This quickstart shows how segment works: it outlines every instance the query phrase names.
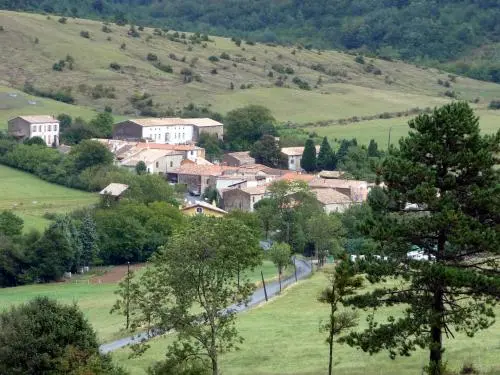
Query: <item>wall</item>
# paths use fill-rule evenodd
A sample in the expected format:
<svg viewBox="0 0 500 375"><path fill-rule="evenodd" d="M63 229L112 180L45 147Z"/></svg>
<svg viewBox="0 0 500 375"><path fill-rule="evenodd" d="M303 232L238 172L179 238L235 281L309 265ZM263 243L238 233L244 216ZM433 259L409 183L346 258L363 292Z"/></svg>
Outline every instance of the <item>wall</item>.
<svg viewBox="0 0 500 375"><path fill-rule="evenodd" d="M222 139L223 137L223 125L219 125L221 126L214 126L200 127L194 126L193 135L193 141L196 142L199 138L199 134L204 133L217 135L218 139Z"/></svg>
<svg viewBox="0 0 500 375"><path fill-rule="evenodd" d="M224 216L224 214L220 212L211 210L200 206L204 212L200 213L209 216L220 217ZM188 209L182 210L183 214L190 216L195 216L201 214L196 210L197 208L196 206Z"/></svg>
<svg viewBox="0 0 500 375"><path fill-rule="evenodd" d="M156 143L171 144L184 144L193 140L193 125L173 125L171 126L158 126L144 127L142 134L144 139L150 139Z"/></svg>
<svg viewBox="0 0 500 375"><path fill-rule="evenodd" d="M250 195L246 193L239 189L233 189L227 191L223 193L223 209L227 211L238 209L243 211L250 212L252 208Z"/></svg>
<svg viewBox="0 0 500 375"><path fill-rule="evenodd" d="M134 140L139 140L143 138L142 133L142 126L141 126L129 121L126 121L116 124L113 130L113 139Z"/></svg>
<svg viewBox="0 0 500 375"><path fill-rule="evenodd" d="M36 136L42 138L49 147L55 142L59 146L59 122L55 121L51 123L36 124L36 123L31 124L20 118L16 118L9 121L9 133L17 133L22 134L24 138L31 138Z"/></svg>

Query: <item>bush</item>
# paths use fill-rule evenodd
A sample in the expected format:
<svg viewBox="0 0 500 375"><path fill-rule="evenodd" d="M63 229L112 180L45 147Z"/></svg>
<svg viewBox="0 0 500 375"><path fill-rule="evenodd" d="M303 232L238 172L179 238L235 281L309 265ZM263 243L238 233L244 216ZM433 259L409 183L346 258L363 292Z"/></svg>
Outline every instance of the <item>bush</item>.
<svg viewBox="0 0 500 375"><path fill-rule="evenodd" d="M137 38L141 37L140 36L139 32L137 31L133 25L132 25L129 30L127 34L132 37Z"/></svg>
<svg viewBox="0 0 500 375"><path fill-rule="evenodd" d="M117 62L114 62L110 63L109 67L113 70L117 71L121 70L121 68L120 64L116 63Z"/></svg>
<svg viewBox="0 0 500 375"><path fill-rule="evenodd" d="M164 72L169 73L173 73L173 69L171 65L167 64L164 64L160 62L158 62L154 64L155 67Z"/></svg>
<svg viewBox="0 0 500 375"><path fill-rule="evenodd" d="M158 60L158 56L157 55L152 53L148 53L147 58L148 61L156 61Z"/></svg>
<svg viewBox="0 0 500 375"><path fill-rule="evenodd" d="M110 86L108 87L101 84L98 84L90 90L89 94L93 99L108 98L112 99L116 98L115 89L114 87Z"/></svg>
<svg viewBox="0 0 500 375"><path fill-rule="evenodd" d="M285 69L285 73L288 74L294 74L294 69L290 67L286 67Z"/></svg>
<svg viewBox="0 0 500 375"><path fill-rule="evenodd" d="M220 55L220 57L221 59L230 60L230 55L228 53L224 52Z"/></svg>
<svg viewBox="0 0 500 375"><path fill-rule="evenodd" d="M446 96L452 98L457 98L458 96L456 92L452 90L448 90L443 94Z"/></svg>
<svg viewBox="0 0 500 375"><path fill-rule="evenodd" d="M175 61L179 60L177 58L177 57L174 53L170 53L169 56L169 58Z"/></svg>
<svg viewBox="0 0 500 375"><path fill-rule="evenodd" d="M144 27L143 26L139 26L138 29L140 31L144 31Z"/></svg>
<svg viewBox="0 0 500 375"><path fill-rule="evenodd" d="M63 70L65 66L65 62L64 60L60 60L59 62L53 64L52 69L55 71L63 71Z"/></svg>
<svg viewBox="0 0 500 375"><path fill-rule="evenodd" d="M363 65L364 63L365 65L365 61L363 56L361 55L357 55L359 56L356 56L354 60L355 60L355 62Z"/></svg>
<svg viewBox="0 0 500 375"><path fill-rule="evenodd" d="M35 96L39 96L49 98L69 104L73 104L75 101L71 94L72 88L68 87L55 91L51 90L44 90L35 88L32 84L26 83L24 86L23 91L27 93Z"/></svg>
<svg viewBox="0 0 500 375"><path fill-rule="evenodd" d="M213 75L218 74L218 72L216 68L214 68L211 70L211 74Z"/></svg>
<svg viewBox="0 0 500 375"><path fill-rule="evenodd" d="M298 77L294 77L292 81L294 83L301 89L304 90L311 90L311 88L308 82L303 80Z"/></svg>
<svg viewBox="0 0 500 375"><path fill-rule="evenodd" d="M66 17L62 17L58 19L58 22L62 24L66 24L67 23L67 19Z"/></svg>
<svg viewBox="0 0 500 375"><path fill-rule="evenodd" d="M80 34L81 37L88 39L90 39L90 33L87 31L81 31Z"/></svg>
<svg viewBox="0 0 500 375"><path fill-rule="evenodd" d="M214 62L218 62L219 60L220 59L216 56L212 55L213 56L209 56L208 59L209 61Z"/></svg>
<svg viewBox="0 0 500 375"><path fill-rule="evenodd" d="M489 104L488 108L494 110L500 110L500 100L492 100Z"/></svg>
<svg viewBox="0 0 500 375"><path fill-rule="evenodd" d="M107 25L103 25L101 29L102 32L107 33L111 33L112 31Z"/></svg>

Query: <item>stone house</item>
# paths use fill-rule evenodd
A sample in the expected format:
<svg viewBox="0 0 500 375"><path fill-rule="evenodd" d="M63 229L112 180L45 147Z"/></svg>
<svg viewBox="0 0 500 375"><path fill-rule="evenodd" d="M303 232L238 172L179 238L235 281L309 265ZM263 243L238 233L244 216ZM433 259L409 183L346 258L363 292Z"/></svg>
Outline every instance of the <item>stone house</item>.
<svg viewBox="0 0 500 375"><path fill-rule="evenodd" d="M288 169L294 171L298 171L302 170L300 164L303 152L304 152L304 147L287 147L281 149L281 153L287 161L286 165ZM320 147L318 144L316 147L316 155L318 155Z"/></svg>
<svg viewBox="0 0 500 375"><path fill-rule="evenodd" d="M18 116L8 121L8 133L13 136L19 139L28 139L36 136L42 138L48 146L59 146L59 120L52 116L44 115L35 115L31 116Z"/></svg>
<svg viewBox="0 0 500 375"><path fill-rule="evenodd" d="M222 164L225 165L237 167L244 165L253 164L255 164L255 160L254 158L250 156L250 152L248 151L244 151L242 152L236 152L224 154L222 161Z"/></svg>
<svg viewBox="0 0 500 375"><path fill-rule="evenodd" d="M317 177L312 179L308 184L311 189L330 189L335 190L349 197L354 202L362 202L366 201L371 186L368 182L359 180L330 179Z"/></svg>
<svg viewBox="0 0 500 375"><path fill-rule="evenodd" d="M231 211L237 209L248 212L253 212L255 204L266 196L267 185L259 185L261 186L244 187L232 189L225 190L222 194L222 207L227 211Z"/></svg>
<svg viewBox="0 0 500 375"><path fill-rule="evenodd" d="M120 161L120 165L127 168L134 169L140 161L144 161L148 173L164 175L170 171L174 170L180 166L183 159L183 152L170 150L152 149L141 149L136 153L127 158Z"/></svg>
<svg viewBox="0 0 500 375"><path fill-rule="evenodd" d="M311 189L312 193L316 196L316 198L323 208L326 213L328 214L332 212L339 212L341 213L348 209L353 203L350 197L340 192L333 189Z"/></svg>

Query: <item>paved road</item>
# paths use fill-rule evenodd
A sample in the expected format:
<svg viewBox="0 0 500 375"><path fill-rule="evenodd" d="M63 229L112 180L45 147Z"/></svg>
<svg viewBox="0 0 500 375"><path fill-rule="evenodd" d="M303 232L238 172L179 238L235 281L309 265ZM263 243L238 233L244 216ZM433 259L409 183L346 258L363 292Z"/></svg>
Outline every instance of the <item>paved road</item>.
<svg viewBox="0 0 500 375"><path fill-rule="evenodd" d="M100 351L103 353L109 353L131 344L136 344L144 341L150 338L146 333L141 333L134 336L127 337L111 342L100 345ZM252 295L248 305L242 305L238 306L234 305L227 308L239 312L247 310L265 301L265 294L263 288L258 288ZM307 261L299 259L294 259L297 270L297 279L303 279L311 273L311 265ZM278 294L280 289L278 280L276 281L265 285L266 287L268 298L272 298ZM289 285L295 283L295 275L294 275L286 279L282 280L282 287L284 288Z"/></svg>

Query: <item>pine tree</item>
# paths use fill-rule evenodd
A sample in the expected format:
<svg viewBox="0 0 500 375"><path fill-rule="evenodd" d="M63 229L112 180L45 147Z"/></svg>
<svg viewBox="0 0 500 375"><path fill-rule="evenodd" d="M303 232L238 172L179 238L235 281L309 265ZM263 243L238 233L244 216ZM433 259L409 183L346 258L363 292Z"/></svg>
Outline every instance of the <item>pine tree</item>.
<svg viewBox="0 0 500 375"><path fill-rule="evenodd" d="M316 154L316 150L313 139L308 138L305 144L305 145L301 160L300 165L306 172L311 172L315 171L317 167Z"/></svg>
<svg viewBox="0 0 500 375"><path fill-rule="evenodd" d="M334 170L336 166L335 159L335 155L326 137L324 137L318 154L317 161L317 166L318 170Z"/></svg>
<svg viewBox="0 0 500 375"><path fill-rule="evenodd" d="M371 138L368 148L368 156L371 157L379 157L378 145L373 138L372 140Z"/></svg>
<svg viewBox="0 0 500 375"><path fill-rule="evenodd" d="M98 238L96 226L95 222L93 218L90 213L87 213L83 219L79 234L80 240L82 246L82 250L81 263L85 266L89 266L95 263L99 250L98 242Z"/></svg>
<svg viewBox="0 0 500 375"><path fill-rule="evenodd" d="M444 374L443 355L443 335L453 338L456 331L472 336L479 330L488 328L494 321L493 303L500 297L500 232L498 226L500 219L500 174L494 167L499 162L500 134L484 136L480 135L478 120L467 103L453 103L437 109L430 115L424 114L409 122L410 130L409 136L401 140L399 150L393 149L383 165L383 178L387 187L383 192L377 187L377 194L369 199L375 219L366 225L368 235L378 243L378 254L387 255L389 260L384 262L374 260L366 263L364 269L370 281L378 282L389 276L401 280L400 284L386 284L366 294L351 298L351 303L359 307L376 307L384 305L401 305L402 315L390 318L383 324L378 323L372 314L368 320L369 327L366 331L352 334L347 339L348 343L372 354L386 348L392 358L398 355L407 356L418 347L429 349L428 373L432 375ZM411 250L422 259L416 260L408 255Z"/></svg>

